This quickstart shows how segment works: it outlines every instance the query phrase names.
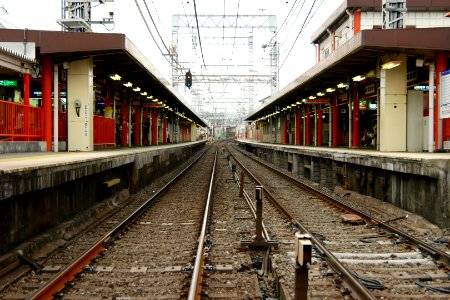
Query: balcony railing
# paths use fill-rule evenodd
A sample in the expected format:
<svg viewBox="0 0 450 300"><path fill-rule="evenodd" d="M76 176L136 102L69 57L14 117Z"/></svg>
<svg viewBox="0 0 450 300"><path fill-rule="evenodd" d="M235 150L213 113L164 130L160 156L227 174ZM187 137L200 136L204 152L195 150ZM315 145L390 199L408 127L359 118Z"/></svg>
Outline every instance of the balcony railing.
<svg viewBox="0 0 450 300"><path fill-rule="evenodd" d="M115 145L115 120L111 118L107 118L99 115L94 115L94 145L98 146Z"/></svg>
<svg viewBox="0 0 450 300"><path fill-rule="evenodd" d="M42 140L43 132L43 109L39 107L27 106L23 105L23 104L0 100L0 140L5 141L31 141Z"/></svg>

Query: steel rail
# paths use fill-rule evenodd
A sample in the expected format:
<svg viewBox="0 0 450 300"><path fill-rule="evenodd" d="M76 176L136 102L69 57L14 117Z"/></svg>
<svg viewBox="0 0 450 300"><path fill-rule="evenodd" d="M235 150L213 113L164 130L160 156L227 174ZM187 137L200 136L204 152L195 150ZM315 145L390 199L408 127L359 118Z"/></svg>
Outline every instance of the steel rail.
<svg viewBox="0 0 450 300"><path fill-rule="evenodd" d="M209 188L206 202L201 231L200 233L194 266L191 282L188 294L188 300L200 299L201 288L202 284L203 274L203 269L206 238L206 232L208 225L208 220L209 218L212 199L212 194L214 182L215 173L216 169L217 156L218 152L216 147L215 157L213 165L212 170Z"/></svg>
<svg viewBox="0 0 450 300"><path fill-rule="evenodd" d="M394 233L403 238L411 242L411 244L417 247L422 251L433 257L434 260L445 265L449 266L450 262L450 254L443 251L429 244L428 244L405 232L388 224L388 222L384 222L356 208L350 206L342 202L338 199L336 199L324 194L315 188L304 184L297 179L280 171L264 162L260 161L245 153L241 152L249 158L260 163L267 168L274 171L294 183L299 187L313 194L319 198L326 201L344 211L348 211L361 217L368 223L371 223L389 232Z"/></svg>
<svg viewBox="0 0 450 300"><path fill-rule="evenodd" d="M102 251L106 249L105 245L109 239L118 233L136 218L142 214L147 207L158 199L182 176L194 165L195 165L206 152L204 151L189 165L141 205L130 215L114 228L102 237L90 248L77 258L76 258L48 281L40 288L31 295L29 299L52 299L55 294L62 292L69 282L73 281L79 273L83 272L84 267L88 265L95 258L99 256Z"/></svg>
<svg viewBox="0 0 450 300"><path fill-rule="evenodd" d="M320 240L315 237L314 235L283 207L267 189L263 189L265 194L268 198L286 218L296 225L302 233L310 234L312 242L325 257L325 259L330 267L340 276L344 284L351 292L353 297L357 299L367 299L374 300L376 299L368 289L356 278L352 274L331 252L327 250ZM234 159L247 174L262 185L258 179L230 152ZM259 163L259 161L255 160Z"/></svg>

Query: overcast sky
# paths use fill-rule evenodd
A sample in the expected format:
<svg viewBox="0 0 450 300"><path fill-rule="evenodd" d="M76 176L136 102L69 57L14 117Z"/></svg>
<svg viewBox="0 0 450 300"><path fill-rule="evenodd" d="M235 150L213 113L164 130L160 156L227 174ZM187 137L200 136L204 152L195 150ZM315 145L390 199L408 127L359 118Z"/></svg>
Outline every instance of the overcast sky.
<svg viewBox="0 0 450 300"><path fill-rule="evenodd" d="M283 88L315 64L315 48L310 42L311 36L336 9L345 0L200 0L196 0L197 14L202 15L276 15L279 32L276 38L279 46L279 89ZM171 67L154 42L143 20L138 8L137 1L156 39L160 43L159 48L164 49L149 17L147 7L150 12L166 45L170 47L172 36L172 15L176 14L185 15L194 15L194 0L117 0L102 4L97 2L92 5L92 21L98 21L109 16L109 12L113 12L115 24L101 25L93 25L92 29L96 32L103 32L124 33L131 41L150 61L169 82L171 82ZM61 0L0 0L0 18L17 28L22 28L46 30L62 30L56 20L61 18ZM208 52L203 54L206 61L217 53ZM190 95L181 91L181 95L189 102ZM305 22L308 12L311 19ZM291 17L286 18L291 10ZM262 46L254 45L255 49ZM299 31L304 27L300 35Z"/></svg>
<svg viewBox="0 0 450 300"><path fill-rule="evenodd" d="M299 16L296 23L292 22L284 26L282 33L290 36L280 48L280 65L285 61L280 72L280 88L285 86L312 66L314 62L314 46L309 43L311 35L331 14L344 0L316 0L316 6L322 3L312 19L299 37L287 59L285 59L304 19ZM93 30L97 32L110 32L124 33L150 60L167 79L171 71L166 60L157 55L159 51L154 44L140 15L134 0L115 0L114 2L102 4L92 9L93 20L98 20L109 16L110 11L114 12L115 25L94 25ZM61 17L61 0L0 0L0 5L8 12L0 11L0 17L19 28L54 30L60 30L60 26L55 21ZM296 1L292 0L196 0L197 14L203 14L236 15L239 3L239 14L277 14L277 26L281 26L289 11ZM152 13L155 20L158 24L161 35L170 45L172 14L193 14L193 0L146 0L147 5ZM304 2L303 12L307 12L315 0L298 0L299 6ZM144 15L147 12L142 0L138 0ZM152 26L150 20L148 25Z"/></svg>

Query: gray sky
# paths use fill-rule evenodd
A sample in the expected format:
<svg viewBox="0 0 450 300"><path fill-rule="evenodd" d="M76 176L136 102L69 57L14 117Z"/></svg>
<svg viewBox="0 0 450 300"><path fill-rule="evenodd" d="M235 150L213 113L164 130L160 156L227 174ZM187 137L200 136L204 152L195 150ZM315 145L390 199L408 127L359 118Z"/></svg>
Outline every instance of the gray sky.
<svg viewBox="0 0 450 300"><path fill-rule="evenodd" d="M279 63L281 67L279 74L279 89L283 88L314 65L315 61L315 48L310 42L311 36L344 0L200 0L196 0L197 14L236 15L277 15L277 27L280 29L292 7L296 5L291 16L281 29L277 37L280 52ZM116 0L112 3L98 4L93 4L92 13L92 20L100 20L109 16L109 12L114 12L115 25L93 25L92 29L96 32L105 32L124 33L151 62L168 81L170 81L171 71L170 65L163 57L148 31L136 5L136 0ZM22 28L46 30L61 30L56 20L61 18L61 0L0 0L0 6L4 8L0 13L0 18L11 23L18 28ZM172 14L194 14L193 0L146 0L147 6L158 25L158 29L167 46L171 45ZM148 16L144 0L137 0L140 7L154 33L155 38L159 39ZM311 20L304 24L304 20L314 2L315 6L310 12ZM204 53L205 60L214 55L216 53ZM189 95L180 94L189 101ZM301 26L305 26L300 35L298 36ZM164 49L161 43L159 48ZM260 46L255 44L255 48Z"/></svg>

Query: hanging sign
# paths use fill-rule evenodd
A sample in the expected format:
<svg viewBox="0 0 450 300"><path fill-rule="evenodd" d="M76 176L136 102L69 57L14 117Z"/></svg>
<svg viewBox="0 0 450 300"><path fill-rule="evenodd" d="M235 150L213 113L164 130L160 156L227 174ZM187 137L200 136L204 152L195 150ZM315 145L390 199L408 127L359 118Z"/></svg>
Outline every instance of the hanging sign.
<svg viewBox="0 0 450 300"><path fill-rule="evenodd" d="M329 100L327 99L306 99L305 104L328 104L329 102Z"/></svg>
<svg viewBox="0 0 450 300"><path fill-rule="evenodd" d="M163 105L156 103L144 103L143 106L146 107L153 107L158 108L163 107Z"/></svg>
<svg viewBox="0 0 450 300"><path fill-rule="evenodd" d="M0 86L11 87L15 87L19 86L17 84L17 80L0 80Z"/></svg>

